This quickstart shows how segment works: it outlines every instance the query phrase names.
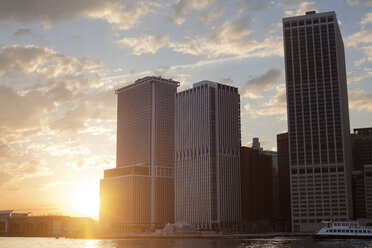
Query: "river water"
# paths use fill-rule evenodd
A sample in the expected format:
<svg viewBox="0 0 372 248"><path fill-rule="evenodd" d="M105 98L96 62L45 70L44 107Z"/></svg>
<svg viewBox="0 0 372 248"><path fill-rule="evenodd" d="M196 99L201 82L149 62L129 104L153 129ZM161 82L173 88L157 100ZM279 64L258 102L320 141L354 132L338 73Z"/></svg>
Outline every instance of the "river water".
<svg viewBox="0 0 372 248"><path fill-rule="evenodd" d="M58 239L52 238L20 238L16 237L6 238L0 237L0 248L76 248L160 248L262 248L308 248L312 247L319 248L325 247L342 248L354 247L352 248L372 247L372 241L356 240L341 240L319 241L313 240L309 237L284 238L262 239L237 239L233 240L227 239L218 239L214 240L206 239L137 239L106 239L102 240L96 239L68 239L62 238Z"/></svg>

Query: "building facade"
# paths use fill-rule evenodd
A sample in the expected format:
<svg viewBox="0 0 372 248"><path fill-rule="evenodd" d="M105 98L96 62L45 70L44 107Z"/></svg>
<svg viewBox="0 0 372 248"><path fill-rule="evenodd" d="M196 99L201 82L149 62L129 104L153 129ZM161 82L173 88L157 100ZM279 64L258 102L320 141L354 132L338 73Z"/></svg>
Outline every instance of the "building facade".
<svg viewBox="0 0 372 248"><path fill-rule="evenodd" d="M256 223L259 221L267 220L271 221L273 214L273 199L272 156L262 153L257 149L246 147L241 147L241 172L242 194L242 220L248 223Z"/></svg>
<svg viewBox="0 0 372 248"><path fill-rule="evenodd" d="M367 191L372 189L368 186L368 182L371 178L366 176L372 164L372 128L370 127L368 128L362 128L354 129L354 131L351 135L352 146L353 162L352 183L353 203L354 219L365 218L372 218L372 211L366 212L367 202L367 197L371 198L371 192Z"/></svg>
<svg viewBox="0 0 372 248"><path fill-rule="evenodd" d="M353 170L363 170L364 166L368 164L372 164L372 127L367 127L369 128L360 128L354 129L352 134L351 135L352 146L353 160Z"/></svg>
<svg viewBox="0 0 372 248"><path fill-rule="evenodd" d="M291 204L290 181L290 174L289 157L288 134L289 133L282 133L277 135L277 144L278 166L278 174L279 208L279 219L283 220L284 226L284 231L290 230L291 227L287 224L291 222Z"/></svg>
<svg viewBox="0 0 372 248"><path fill-rule="evenodd" d="M368 165L364 165L364 176L365 202L366 217L368 218L372 218L372 164Z"/></svg>
<svg viewBox="0 0 372 248"><path fill-rule="evenodd" d="M234 228L241 219L240 172L240 97L237 88L209 81L203 81L193 85L191 89L176 94L175 137L176 142L175 149L176 165L175 188L176 192L175 213L176 221L182 221L192 224L201 229L207 229Z"/></svg>
<svg viewBox="0 0 372 248"><path fill-rule="evenodd" d="M128 86L115 90L118 97L117 120L117 155L116 168L106 170L100 184L100 222L108 228L124 232L129 231L146 231L150 228L160 227L165 224L174 222L174 100L179 82L158 77L145 77Z"/></svg>
<svg viewBox="0 0 372 248"><path fill-rule="evenodd" d="M352 159L351 155L349 117L344 48L335 12L318 13L311 11L302 16L283 18L286 83L290 170L292 219L292 230L313 232L319 229L321 220L349 220L352 215L351 186L351 167Z"/></svg>

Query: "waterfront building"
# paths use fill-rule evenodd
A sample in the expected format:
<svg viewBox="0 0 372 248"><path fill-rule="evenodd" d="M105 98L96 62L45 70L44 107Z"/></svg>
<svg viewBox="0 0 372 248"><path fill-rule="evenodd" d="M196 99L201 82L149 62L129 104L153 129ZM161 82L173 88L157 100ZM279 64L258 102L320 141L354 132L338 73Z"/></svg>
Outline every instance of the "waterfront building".
<svg viewBox="0 0 372 248"><path fill-rule="evenodd" d="M372 128L370 127L368 128L359 128L355 129L351 135L353 162L352 183L353 203L354 219L365 218L371 218L372 216L371 207L369 202L372 194L371 188L368 186L368 182L371 178L366 176L371 167L368 166L372 165ZM369 212L366 212L367 205L369 205Z"/></svg>
<svg viewBox="0 0 372 248"><path fill-rule="evenodd" d="M366 206L365 191L364 170L353 170L352 173L352 185L353 205L353 215L354 219L365 218L366 218Z"/></svg>
<svg viewBox="0 0 372 248"><path fill-rule="evenodd" d="M270 221L273 216L273 199L272 160L271 156L263 153L258 149L246 147L241 147L241 171L242 193L242 220L248 223L257 223L264 220Z"/></svg>
<svg viewBox="0 0 372 248"><path fill-rule="evenodd" d="M282 228L286 231L290 230L290 226L288 225L291 221L291 215L290 180L289 156L288 137L288 132L277 134L277 146L278 168L278 180L279 202L279 217L284 227Z"/></svg>
<svg viewBox="0 0 372 248"><path fill-rule="evenodd" d="M156 228L162 228L165 224L174 222L174 100L179 82L158 77L145 77L136 81L132 84L116 90L118 98L117 121L117 153L116 168L105 170L100 185L100 222L108 231L133 232L141 232Z"/></svg>
<svg viewBox="0 0 372 248"><path fill-rule="evenodd" d="M192 88L176 94L175 127L175 149L176 165L175 186L176 196L175 205L176 211L175 216L177 221L187 222L201 229L211 230L224 229L235 229L241 218L240 170L240 97L237 88L219 83L206 81L193 84Z"/></svg>
<svg viewBox="0 0 372 248"><path fill-rule="evenodd" d="M273 198L272 201L272 208L273 214L272 212L272 217L276 218L279 217L279 198L278 177L278 163L277 152L275 151L265 150L261 147L259 139L260 138L254 137L252 141L252 145L251 148L257 150L259 153L267 155L271 157L272 163L271 162L272 170L272 174L271 178L272 182L272 192L271 194Z"/></svg>
<svg viewBox="0 0 372 248"><path fill-rule="evenodd" d="M368 165L364 165L364 180L365 188L364 186L365 192L365 203L366 217L368 218L372 218L372 164Z"/></svg>
<svg viewBox="0 0 372 248"><path fill-rule="evenodd" d="M352 134L351 135L352 146L353 160L353 170L363 170L364 165L371 164L372 164L372 127L367 127L369 128L360 128L354 129Z"/></svg>
<svg viewBox="0 0 372 248"><path fill-rule="evenodd" d="M335 12L316 13L314 10L300 16L283 18L284 45L287 103L287 110L289 145L290 177L291 186L292 226L293 232L313 232L319 229L321 220L335 220L344 221L349 220L352 216L351 185L351 172L352 162L350 142L349 112L347 90L344 49L343 42Z"/></svg>

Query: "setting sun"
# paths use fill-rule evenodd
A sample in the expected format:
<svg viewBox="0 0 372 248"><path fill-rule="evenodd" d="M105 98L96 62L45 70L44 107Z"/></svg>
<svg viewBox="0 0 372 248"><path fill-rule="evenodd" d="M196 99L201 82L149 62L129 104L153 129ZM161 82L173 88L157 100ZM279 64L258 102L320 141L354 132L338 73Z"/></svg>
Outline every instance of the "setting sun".
<svg viewBox="0 0 372 248"><path fill-rule="evenodd" d="M72 189L71 196L71 200L70 204L69 209L71 209L71 215L91 217L98 220L99 206L99 186L94 183L89 183L85 182L80 184L75 188Z"/></svg>

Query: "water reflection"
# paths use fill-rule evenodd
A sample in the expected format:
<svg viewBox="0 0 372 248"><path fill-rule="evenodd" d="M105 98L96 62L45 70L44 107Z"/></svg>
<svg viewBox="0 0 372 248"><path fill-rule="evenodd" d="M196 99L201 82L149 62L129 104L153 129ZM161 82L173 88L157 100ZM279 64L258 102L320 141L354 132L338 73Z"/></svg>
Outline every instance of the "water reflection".
<svg viewBox="0 0 372 248"><path fill-rule="evenodd" d="M58 239L50 238L0 238L0 248L16 247L25 248L51 248L49 247L58 248L143 248L262 248L295 248L299 247L306 248L321 248L325 247L330 248L353 248L372 247L372 241L356 240L343 240L317 241L313 240L309 237L300 237L296 238L255 239L236 240L224 239L215 240L207 239L168 239L133 239L99 240L67 239L62 238Z"/></svg>

